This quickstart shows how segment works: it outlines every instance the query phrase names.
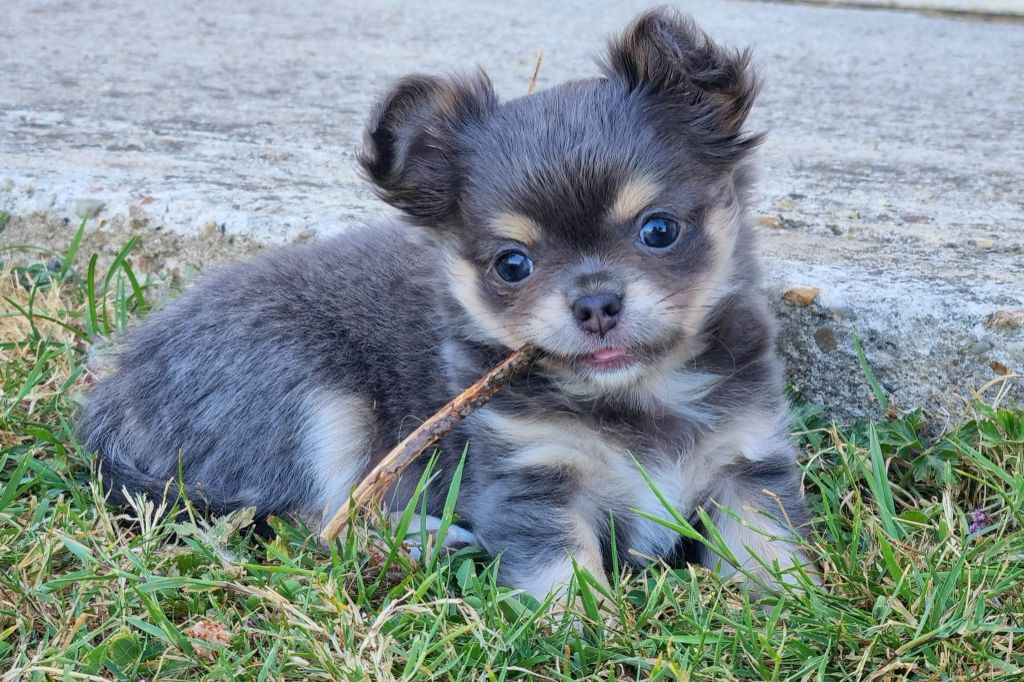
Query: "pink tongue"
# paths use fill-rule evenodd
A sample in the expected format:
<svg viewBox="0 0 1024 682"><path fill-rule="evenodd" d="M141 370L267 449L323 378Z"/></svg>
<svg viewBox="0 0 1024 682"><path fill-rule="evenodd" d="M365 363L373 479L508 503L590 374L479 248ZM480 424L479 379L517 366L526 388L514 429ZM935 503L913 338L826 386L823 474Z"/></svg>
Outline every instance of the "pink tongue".
<svg viewBox="0 0 1024 682"><path fill-rule="evenodd" d="M599 363L606 363L611 362L625 358L627 354L625 350L621 348L613 348L615 347L601 349L591 354L592 361Z"/></svg>

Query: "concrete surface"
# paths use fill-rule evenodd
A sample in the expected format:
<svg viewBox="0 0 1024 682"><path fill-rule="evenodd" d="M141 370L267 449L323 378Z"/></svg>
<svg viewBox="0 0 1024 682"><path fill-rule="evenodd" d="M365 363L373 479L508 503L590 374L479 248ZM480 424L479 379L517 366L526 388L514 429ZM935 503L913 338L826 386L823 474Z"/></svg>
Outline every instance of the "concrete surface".
<svg viewBox="0 0 1024 682"><path fill-rule="evenodd" d="M525 92L539 47L545 52L538 86L597 73L591 59L645 2L572 0L553 6L532 0L502 6L446 0L428 3L224 2L212 3L4 2L0 38L0 206L13 216L1 240L66 245L80 214L103 208L89 224L89 246L112 251L131 233L141 235L150 275L176 274L263 244L309 239L386 211L356 176L354 154L372 97L392 78L413 70L439 72L482 64L505 97ZM716 38L752 47L768 81L752 123L769 130L757 206L770 290L783 320L782 348L795 385L841 421L878 412L852 350L851 329L860 332L869 362L899 409L925 406L938 421L962 413L963 398L992 380L987 399L1004 385L1021 401L1022 379L998 380L1003 372L1024 372L1024 234L1024 24L929 17L909 13L711 0L685 5ZM796 285L821 289L807 308L782 303L782 291Z"/></svg>
<svg viewBox="0 0 1024 682"><path fill-rule="evenodd" d="M791 0L797 2L842 6L858 6L961 13L971 13L1013 17L1024 16L1024 0Z"/></svg>

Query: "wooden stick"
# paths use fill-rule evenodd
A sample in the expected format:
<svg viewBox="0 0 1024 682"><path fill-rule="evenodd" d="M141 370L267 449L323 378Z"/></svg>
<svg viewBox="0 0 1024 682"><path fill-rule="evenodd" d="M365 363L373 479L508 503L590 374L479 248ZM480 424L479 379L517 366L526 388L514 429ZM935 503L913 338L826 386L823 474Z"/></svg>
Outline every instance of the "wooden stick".
<svg viewBox="0 0 1024 682"><path fill-rule="evenodd" d="M515 351L424 422L397 445L369 472L322 530L321 537L329 543L350 520L351 513L367 507L380 500L394 482L424 451L444 438L465 418L484 405L517 374L527 368L539 355L539 350L526 346Z"/></svg>
<svg viewBox="0 0 1024 682"><path fill-rule="evenodd" d="M528 95L533 93L536 87L537 80L543 59L543 49L540 49L538 53L537 59L534 71L528 87L527 95Z"/></svg>

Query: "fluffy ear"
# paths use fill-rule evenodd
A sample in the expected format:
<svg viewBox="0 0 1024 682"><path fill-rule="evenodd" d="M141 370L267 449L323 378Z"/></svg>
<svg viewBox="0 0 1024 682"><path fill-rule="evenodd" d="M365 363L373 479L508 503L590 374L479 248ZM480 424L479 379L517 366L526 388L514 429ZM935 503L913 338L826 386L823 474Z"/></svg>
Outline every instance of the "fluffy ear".
<svg viewBox="0 0 1024 682"><path fill-rule="evenodd" d="M364 147L359 156L360 164L382 198L421 224L436 224L444 221L455 212L459 173L458 154L459 133L468 124L483 117L496 103L492 85L486 74L479 70L474 77L446 79L420 75L408 76L398 81L375 107L364 135Z"/></svg>
<svg viewBox="0 0 1024 682"><path fill-rule="evenodd" d="M628 88L659 99L671 107L672 117L690 128L708 161L718 165L731 166L743 159L762 139L761 135L744 133L742 128L759 89L760 81L750 65L750 51L735 51L718 46L690 18L670 9L662 8L647 11L636 19L621 36L610 43L608 56L603 68L608 78L625 82Z"/></svg>

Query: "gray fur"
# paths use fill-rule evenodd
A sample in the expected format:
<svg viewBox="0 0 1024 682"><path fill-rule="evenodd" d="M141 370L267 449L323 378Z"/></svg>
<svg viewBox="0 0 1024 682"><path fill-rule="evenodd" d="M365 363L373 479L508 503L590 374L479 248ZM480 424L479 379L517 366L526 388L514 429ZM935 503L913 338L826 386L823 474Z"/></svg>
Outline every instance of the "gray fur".
<svg viewBox="0 0 1024 682"><path fill-rule="evenodd" d="M444 443L440 479L427 513L440 514L445 485L466 442L470 449L457 512L489 552L500 556L503 581L543 595L542 574L558 589L568 578L560 567L568 553L596 572L611 562L607 519L614 515L621 560L644 563L630 548L666 558L677 552L678 538L633 513L635 507L658 513L627 452L635 455L687 517L727 487L782 521L760 490L771 487L798 524L806 522L792 444L787 435L781 368L774 350L774 327L759 287L746 204L750 153L759 138L742 130L757 84L746 55L720 49L687 20L664 10L642 15L611 48L602 78L574 82L501 104L484 75L453 79L409 75L384 97L371 118L361 162L382 198L403 211L408 219L362 228L311 246L280 250L208 276L182 298L150 316L124 339L115 372L94 387L77 425L86 447L100 453L103 477L116 500L124 489L160 496L181 465L189 490L216 512L253 504L261 515L290 513L316 519L333 485L315 465L334 450L310 448L324 426L317 396L341 396L352 406L353 442L338 442L339 457L357 457L363 473L398 440L522 341L541 345L549 353ZM617 198L644 195L637 187L654 192L647 203L684 223L685 233L666 253L652 254L636 244L637 220L609 218ZM490 263L509 241L493 232L495 217L511 214L540 227L537 243L514 245L535 259L534 275L515 286L499 281ZM581 332L571 314L572 300L599 286L624 296L624 318L606 336ZM633 369L596 375L580 358L610 345L632 348ZM396 503L408 498L415 471L393 493Z"/></svg>

